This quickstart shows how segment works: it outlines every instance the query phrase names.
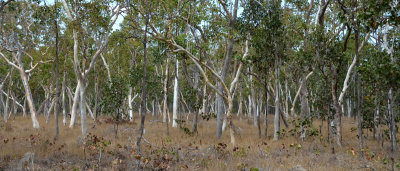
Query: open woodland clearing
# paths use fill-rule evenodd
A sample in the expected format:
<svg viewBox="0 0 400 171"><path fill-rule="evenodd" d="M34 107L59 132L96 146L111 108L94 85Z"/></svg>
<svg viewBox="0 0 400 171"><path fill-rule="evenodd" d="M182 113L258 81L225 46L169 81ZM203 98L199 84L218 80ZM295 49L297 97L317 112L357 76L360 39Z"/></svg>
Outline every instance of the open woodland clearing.
<svg viewBox="0 0 400 171"><path fill-rule="evenodd" d="M144 138L148 141L143 144L142 159L145 169L196 170L236 170L256 168L263 170L290 170L299 165L308 170L390 170L390 143L386 139L382 146L381 142L373 139L372 133L364 129L366 158L359 160L358 139L351 137L356 137L357 133L356 129L357 125L352 118L345 118L343 122L344 134L343 147L332 154L330 145L327 139L326 121L322 128L322 135L309 137L302 142L298 136L285 135L283 139L274 142L271 137L267 138L258 138L257 129L246 117L241 120L235 117L234 121L236 125L240 129L236 146L230 145L229 134L224 134L220 140L215 137L216 119L200 120L198 134L189 135L181 129L171 129L168 137L165 126L162 122L155 122L156 118L148 117L148 122L145 123L146 131ZM54 169L64 169L71 170L75 168L86 170L100 168L104 169L129 170L134 163L135 154L131 151L136 149L134 141L138 134L138 122L121 124L117 140L115 137L113 124L108 123L110 118L99 118L98 123L88 119L88 136L95 136L100 139L99 144L110 142L108 146L102 148L103 151L100 158L100 147L87 146L77 143L80 132L80 127L70 129L66 126L60 126L60 136L58 140L54 140L55 134L55 123L42 124L39 130L31 128L29 118L18 117L9 120L6 126L2 127L0 131L0 170L12 170L18 167L18 163L27 151L35 154L34 161L34 167L41 170ZM320 128L320 120L314 120L314 128ZM400 164L400 156L396 156L396 165ZM39 116L39 121L45 123L45 119ZM274 130L270 129L269 133L271 136ZM87 141L94 140L89 137ZM271 120L273 115L269 115ZM294 129L291 127L286 130Z"/></svg>
<svg viewBox="0 0 400 171"><path fill-rule="evenodd" d="M400 170L400 161L398 144L400 111L400 0L103 0L0 0L0 170L50 170L54 169L83 170L249 170Z"/></svg>

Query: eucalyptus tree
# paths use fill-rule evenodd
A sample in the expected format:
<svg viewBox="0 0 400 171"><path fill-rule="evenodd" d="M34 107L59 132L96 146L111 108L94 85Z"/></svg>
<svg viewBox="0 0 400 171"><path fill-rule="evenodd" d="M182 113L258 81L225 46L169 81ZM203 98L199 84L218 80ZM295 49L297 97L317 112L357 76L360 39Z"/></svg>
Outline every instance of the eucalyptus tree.
<svg viewBox="0 0 400 171"><path fill-rule="evenodd" d="M234 2L228 3L222 0L217 1L219 2L223 9L227 26L225 26L227 29L227 33L225 37L227 41L226 56L224 60L224 63L223 68L221 72L221 77L223 82L225 82L229 71L231 59L233 55L233 50L235 38L235 27L238 13L239 1L240 0L234 0ZM222 135L223 115L224 111L224 107L223 98L221 95L217 95L217 136L219 139ZM218 88L221 93L223 90L223 86L218 84ZM227 5L231 4L232 6L230 7Z"/></svg>
<svg viewBox="0 0 400 171"><path fill-rule="evenodd" d="M242 34L249 33L251 38L251 43L256 53L250 55L250 64L254 66L255 75L264 86L265 94L268 94L268 81L274 79L274 88L275 106L274 129L274 140L277 140L279 136L280 124L280 112L284 112L280 108L280 92L279 85L281 60L285 56L284 52L286 48L284 42L284 26L282 22L282 15L283 11L281 5L281 1L250 1L245 7L241 19L240 19L242 27ZM269 75L272 72L276 74L273 76ZM273 67L275 71L271 71ZM274 60L274 63L270 62Z"/></svg>
<svg viewBox="0 0 400 171"><path fill-rule="evenodd" d="M201 75L204 82L221 96L228 105L227 114L227 120L229 124L231 137L231 142L235 144L234 133L234 126L232 120L232 114L233 100L232 96L237 81L231 81L230 89L225 82L213 67L199 59L199 55L196 51L192 51L185 45L184 36L187 32L179 32L188 26L193 28L195 34L190 36L196 37L203 44L198 44L202 49L206 49L203 52L206 59L210 57L210 42L209 38L215 38L212 36L220 36L211 34L212 29L221 29L223 28L215 26L209 27L199 25L203 21L209 23L209 18L216 17L221 20L222 20L220 15L213 12L211 13L205 13L209 10L220 10L220 8L215 4L211 2L184 2L162 1L157 1L152 3L151 19L149 23L149 29L147 32L151 37L167 44L171 51L191 60L195 64ZM134 6L136 11L141 16L145 16L145 5L139 3ZM216 78L218 84L221 84L224 92L219 91L218 87L211 80L208 73L209 73ZM187 10L192 8L192 11L196 11L198 13L189 13L189 11L182 11L178 17L174 10ZM244 57L248 55L248 48L244 48ZM206 14L202 19L200 16ZM136 29L143 30L143 29L136 27ZM199 16L193 14L202 14ZM157 8L161 6L165 8ZM208 36L207 33L209 33L211 37Z"/></svg>
<svg viewBox="0 0 400 171"><path fill-rule="evenodd" d="M47 20L45 19L51 17L47 16L50 9L46 6L41 6L35 3L18 1L16 2L10 2L3 10L1 16L2 23L1 28L1 38L0 42L3 46L0 50L0 57L5 60L7 64L16 69L19 73L25 92L25 96L29 106L33 125L33 128L39 128L39 123L37 119L37 113L31 91L31 88L29 82L29 78L33 71L41 64L50 62L52 61L45 58L49 48L46 48L46 43L49 39L48 35L46 34L49 27ZM39 56L36 55L36 49L39 49ZM26 69L27 62L30 64L30 68Z"/></svg>
<svg viewBox="0 0 400 171"><path fill-rule="evenodd" d="M77 3L69 2L63 0L62 2L68 21L68 27L72 30L74 43L73 62L74 70L77 80L77 87L75 91L74 103L71 114L70 128L72 128L74 124L76 112L76 106L78 103L78 99L80 99L80 107L82 136L86 136L86 112L85 91L88 83L87 78L94 66L97 59L108 44L109 36L113 26L121 12L121 6L117 2L115 7L109 8L110 1L104 1L88 2L82 1ZM80 55L79 48L79 39L83 40L81 49L82 55ZM88 46L86 41L96 41L96 43ZM93 40L91 37L97 37L97 40Z"/></svg>

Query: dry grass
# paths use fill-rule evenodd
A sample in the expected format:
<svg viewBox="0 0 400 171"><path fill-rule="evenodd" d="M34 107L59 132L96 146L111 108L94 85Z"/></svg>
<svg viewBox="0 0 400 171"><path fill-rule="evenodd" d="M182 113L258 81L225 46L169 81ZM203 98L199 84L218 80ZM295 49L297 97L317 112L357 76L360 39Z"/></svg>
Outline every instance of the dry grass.
<svg viewBox="0 0 400 171"><path fill-rule="evenodd" d="M269 138L259 138L257 128L246 119L234 119L235 126L240 128L240 133L237 137L237 143L235 147L229 143L230 139L228 133L224 133L221 139L216 139L216 123L215 119L208 121L200 120L199 127L199 133L192 136L186 134L179 128L170 128L170 133L167 137L165 123L154 121L154 117L148 116L145 125L146 130L145 137L150 144L144 142L141 158L146 168L167 168L175 170L235 170L255 168L262 170L287 170L296 166L300 165L308 170L354 170L361 169L367 166L380 170L390 169L389 150L389 143L387 139L383 146L372 138L372 133L365 131L366 136L365 145L368 156L364 159L360 159L357 155L359 151L358 144L357 131L350 131L357 126L352 119L344 118L343 123L343 148L335 147L336 154L331 154L330 146L327 140L326 122L323 123L322 136L309 137L303 142L299 138L288 135L277 141L273 141ZM120 169L125 170L133 167L134 161L137 156L135 143L137 136L138 118L135 123L128 123L119 126L118 140L114 137L114 125L105 122L106 118L100 118L100 123L95 123L92 119L88 119L88 133L111 142L110 146L104 147L100 163L98 162L100 151L88 145L84 146L78 140L80 133L80 124L79 117L74 128L70 129L66 126L61 126L59 139L55 140L55 130L54 117L47 125L44 118L40 116L41 129L36 130L32 128L30 118L17 117L11 120L5 125L1 122L0 137L0 170L12 170L17 167L18 160L27 152L35 152L35 167L41 169L68 169L79 168L83 170L94 168ZM269 127L269 135L272 135L273 128L271 115ZM316 120L313 125L319 129L320 121ZM186 127L190 128L192 123L188 122ZM352 155L352 151L356 152L356 156ZM397 154L395 162L399 162ZM281 124L282 128L288 130Z"/></svg>

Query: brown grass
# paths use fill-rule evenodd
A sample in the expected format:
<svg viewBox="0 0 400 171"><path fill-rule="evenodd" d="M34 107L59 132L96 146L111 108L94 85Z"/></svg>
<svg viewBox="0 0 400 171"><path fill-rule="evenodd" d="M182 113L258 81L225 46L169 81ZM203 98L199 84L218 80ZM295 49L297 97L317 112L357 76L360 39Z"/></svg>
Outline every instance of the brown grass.
<svg viewBox="0 0 400 171"><path fill-rule="evenodd" d="M166 168L176 170L235 170L255 168L262 170L287 170L296 166L300 165L308 170L356 170L367 167L372 167L378 170L390 169L389 144L388 140L382 145L372 138L372 133L365 130L365 148L368 155L363 160L358 157L359 150L358 145L357 131L350 131L358 125L351 119L344 118L343 123L343 148L335 147L336 154L331 154L330 145L327 141L326 121L323 124L321 136L309 137L303 142L299 138L288 135L277 141L273 141L269 138L259 138L257 128L245 119L234 119L235 126L240 128L240 133L237 137L237 143L235 147L231 145L229 136L226 131L220 140L216 138L216 123L215 119L208 121L200 120L199 127L199 133L192 136L187 135L179 128L170 128L170 133L167 137L165 123L155 121L149 114L145 124L146 132L144 136L149 143L143 142L142 153L141 157L143 166L147 168ZM92 146L80 144L78 140L81 132L79 117L74 128L70 129L66 126L60 125L60 139L55 140L55 128L54 117L47 125L43 116L38 117L42 127L36 130L32 128L30 118L17 117L11 120L5 125L1 122L0 137L0 169L12 170L17 167L18 160L27 152L35 152L35 167L39 169L68 169L79 168L83 170L94 168L130 170L134 165L135 157L139 157L135 151L136 147L135 143L137 138L138 119L133 123L125 123L119 126L118 140L114 135L114 128L112 123L106 122L107 118L100 118L100 123L88 118L88 134L111 141L111 145L104 148L100 164L98 161L100 150L92 150ZM270 115L269 135L272 135L273 127L272 123L273 119ZM322 121L316 120L312 123L318 129ZM191 128L191 123L187 122L186 127ZM397 153L395 162L399 162ZM284 127L282 122L281 127L289 131ZM356 155L352 155L352 150Z"/></svg>

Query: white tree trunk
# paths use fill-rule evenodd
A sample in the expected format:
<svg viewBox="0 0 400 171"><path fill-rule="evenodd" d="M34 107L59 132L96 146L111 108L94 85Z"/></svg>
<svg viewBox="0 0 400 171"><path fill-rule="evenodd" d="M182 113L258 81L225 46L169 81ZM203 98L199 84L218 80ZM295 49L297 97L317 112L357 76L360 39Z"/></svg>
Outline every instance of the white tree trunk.
<svg viewBox="0 0 400 171"><path fill-rule="evenodd" d="M176 121L178 118L178 114L179 96L179 62L177 58L176 60L175 75L174 84L174 88L173 105L173 116L172 127L177 127L177 123Z"/></svg>
<svg viewBox="0 0 400 171"><path fill-rule="evenodd" d="M80 96L80 100L81 106L80 104L81 121L81 126L82 138L85 138L87 130L86 123L86 106L84 105L82 105L86 103L85 100L85 90L86 88L83 82L82 84L81 82L79 90Z"/></svg>
<svg viewBox="0 0 400 171"><path fill-rule="evenodd" d="M207 110L207 87L205 84L203 87L203 94L202 109L202 114L204 115L208 113Z"/></svg>
<svg viewBox="0 0 400 171"><path fill-rule="evenodd" d="M253 76L251 75L249 76L250 81L251 95L251 106L253 113L252 111L253 118L253 122L254 126L257 126L257 118L258 120L257 113L256 100L254 88ZM250 72L252 72L251 69L250 67Z"/></svg>
<svg viewBox="0 0 400 171"><path fill-rule="evenodd" d="M128 105L129 109L128 108L129 114L129 119L131 123L133 120L133 113L132 98L132 87L129 87L128 101Z"/></svg>
<svg viewBox="0 0 400 171"><path fill-rule="evenodd" d="M36 111L33 100L27 76L24 70L19 70L21 78L22 79L25 90L26 100L27 98L29 108L30 108L32 122L33 124L33 128L37 128L41 127L39 125L38 119L37 121ZM22 61L21 62L22 64Z"/></svg>
<svg viewBox="0 0 400 171"><path fill-rule="evenodd" d="M8 113L9 103L9 99L11 99L7 97L4 109L4 113L3 120L4 118L4 123L7 123ZM10 94L10 88L9 86L7 94Z"/></svg>
<svg viewBox="0 0 400 171"><path fill-rule="evenodd" d="M348 116L348 118L351 118L352 110L351 102L349 96L346 100L347 102Z"/></svg>
<svg viewBox="0 0 400 171"><path fill-rule="evenodd" d="M274 125L274 136L273 140L277 140L279 139L280 123L279 106L280 108L279 99L279 80L280 64L278 56L275 54L275 90L275 108Z"/></svg>
<svg viewBox="0 0 400 171"><path fill-rule="evenodd" d="M65 97L65 93L66 89L65 82L66 72L64 72L63 75L62 90L62 105L63 121L63 122L64 127L67 123L66 122L66 110Z"/></svg>
<svg viewBox="0 0 400 171"><path fill-rule="evenodd" d="M71 116L69 128L73 128L75 122L77 110L77 106L79 102L80 96L79 97L80 91L81 83L78 79L78 81L75 92L74 96L73 101L71 112ZM85 105L81 105L79 106L83 106Z"/></svg>

